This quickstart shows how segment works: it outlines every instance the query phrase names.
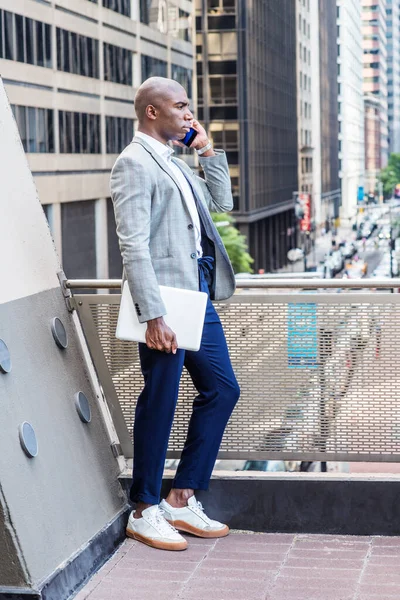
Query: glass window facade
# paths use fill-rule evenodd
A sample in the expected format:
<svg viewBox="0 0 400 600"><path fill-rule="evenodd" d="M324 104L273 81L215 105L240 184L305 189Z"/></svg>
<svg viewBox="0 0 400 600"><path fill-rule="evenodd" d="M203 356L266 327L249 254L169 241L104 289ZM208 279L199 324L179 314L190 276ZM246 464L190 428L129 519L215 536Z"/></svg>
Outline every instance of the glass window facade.
<svg viewBox="0 0 400 600"><path fill-rule="evenodd" d="M103 6L118 13L128 17L132 16L131 15L131 7L130 0L103 0Z"/></svg>
<svg viewBox="0 0 400 600"><path fill-rule="evenodd" d="M49 24L38 21L0 9L0 58L17 61L48 68L52 68L51 55L51 28Z"/></svg>
<svg viewBox="0 0 400 600"><path fill-rule="evenodd" d="M131 142L133 135L133 119L107 116L106 119L106 153L119 153Z"/></svg>
<svg viewBox="0 0 400 600"><path fill-rule="evenodd" d="M11 105L25 152L30 153L54 153L54 121L53 110L40 108L17 105Z"/></svg>
<svg viewBox="0 0 400 600"><path fill-rule="evenodd" d="M75 112L59 111L59 126L60 148L60 153L100 154L101 150L100 121L100 115Z"/></svg>
<svg viewBox="0 0 400 600"><path fill-rule="evenodd" d="M180 83L184 87L187 92L188 98L192 98L192 77L193 73L191 69L188 69L184 67L176 65L172 65L171 67L172 75L171 73L172 78Z"/></svg>
<svg viewBox="0 0 400 600"><path fill-rule="evenodd" d="M167 33L168 29L168 18L167 3L159 0L139 0L140 21L145 24L153 28L158 30L162 33Z"/></svg>
<svg viewBox="0 0 400 600"><path fill-rule="evenodd" d="M320 72L327 75L321 78L320 84L321 102L320 100L321 112L321 177L322 195L340 189L339 172L339 162L338 97L338 84L336 76L337 62L335 54L337 45L336 26L336 8L331 2L319 4L319 16L320 26L319 30L320 46Z"/></svg>
<svg viewBox="0 0 400 600"><path fill-rule="evenodd" d="M61 204L62 244L62 261L63 269L68 278L86 279L96 278L96 255L95 232L95 202L92 200L70 202Z"/></svg>
<svg viewBox="0 0 400 600"><path fill-rule="evenodd" d="M124 48L106 43L103 44L104 68L104 78L106 81L110 81L121 84L132 86L132 51Z"/></svg>
<svg viewBox="0 0 400 600"><path fill-rule="evenodd" d="M150 77L154 76L167 77L167 62L154 58L150 56L142 55L141 58L141 69L142 81Z"/></svg>
<svg viewBox="0 0 400 600"><path fill-rule="evenodd" d="M57 43L57 66L58 70L94 78L99 78L99 41L58 27L56 31Z"/></svg>
<svg viewBox="0 0 400 600"><path fill-rule="evenodd" d="M249 234L250 252L255 259L254 268L273 270L285 264L287 252L294 242L287 232L293 229L293 210L283 209L292 200L292 191L298 189L297 98L296 71L296 28L304 29L302 19L297 25L295 1L289 0L249 3L244 0L207 0L207 16L202 15L201 2L196 3L196 44L199 117L209 129L216 148L221 147L226 151L229 164L235 210L250 221L245 226ZM267 216L270 209L278 214ZM249 217L255 213L262 213L256 217Z"/></svg>
<svg viewBox="0 0 400 600"><path fill-rule="evenodd" d="M170 5L168 13L169 19L169 33L174 37L188 42L192 42L192 19L190 14L173 5Z"/></svg>

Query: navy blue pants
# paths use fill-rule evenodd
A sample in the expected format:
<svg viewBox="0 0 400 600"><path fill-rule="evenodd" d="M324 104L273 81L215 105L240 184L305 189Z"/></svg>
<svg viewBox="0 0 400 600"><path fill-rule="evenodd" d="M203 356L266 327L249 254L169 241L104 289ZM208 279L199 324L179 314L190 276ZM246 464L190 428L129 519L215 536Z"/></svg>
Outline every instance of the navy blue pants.
<svg viewBox="0 0 400 600"><path fill-rule="evenodd" d="M240 390L233 371L221 322L209 298L208 301L200 350L195 352L178 349L175 355L150 349L144 344L139 344L139 353L145 386L137 401L134 428L134 448L133 481L131 492L132 501L159 504L165 458L178 396L179 384L183 366L188 370L198 394L193 403L193 411L190 419L187 437L173 484L173 488L207 489L226 425L239 397ZM199 259L199 289L208 293L207 274L208 259Z"/></svg>

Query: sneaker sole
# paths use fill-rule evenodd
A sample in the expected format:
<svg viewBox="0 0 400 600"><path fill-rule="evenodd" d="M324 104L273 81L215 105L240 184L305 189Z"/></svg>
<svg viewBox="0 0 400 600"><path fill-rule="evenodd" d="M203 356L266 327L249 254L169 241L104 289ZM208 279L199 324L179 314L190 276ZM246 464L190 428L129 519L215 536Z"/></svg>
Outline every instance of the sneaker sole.
<svg viewBox="0 0 400 600"><path fill-rule="evenodd" d="M181 551L186 549L188 545L186 541L178 542L164 542L155 540L142 535L127 528L126 531L126 535L131 538L141 542L149 546L157 549L173 551Z"/></svg>
<svg viewBox="0 0 400 600"><path fill-rule="evenodd" d="M196 527L184 521L179 521L181 520L174 521L166 519L169 523L179 531L189 533L198 537L207 538L219 538L227 536L230 532L229 526L225 525L222 529L211 531L206 531Z"/></svg>

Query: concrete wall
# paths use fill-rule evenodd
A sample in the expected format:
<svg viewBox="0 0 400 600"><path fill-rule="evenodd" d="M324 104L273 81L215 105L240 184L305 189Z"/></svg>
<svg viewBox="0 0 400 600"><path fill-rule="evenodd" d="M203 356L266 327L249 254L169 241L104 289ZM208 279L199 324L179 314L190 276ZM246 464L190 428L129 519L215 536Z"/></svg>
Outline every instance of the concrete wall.
<svg viewBox="0 0 400 600"><path fill-rule="evenodd" d="M67 310L57 277L59 264L48 228L24 154L3 86L0 81L0 337L8 345L12 361L12 371L7 374L0 373L0 540L2 550L0 564L0 587L27 584L36 588L59 567L73 556L126 507L126 499L118 482L119 468L112 452L98 397L95 392L72 315ZM17 428L24 421L30 422L35 429L39 448L38 457L28 458L21 449ZM69 345L65 351L57 347L51 334L51 320L56 316L61 319L68 333ZM74 394L80 390L85 393L91 406L92 420L88 425L80 421L74 403Z"/></svg>

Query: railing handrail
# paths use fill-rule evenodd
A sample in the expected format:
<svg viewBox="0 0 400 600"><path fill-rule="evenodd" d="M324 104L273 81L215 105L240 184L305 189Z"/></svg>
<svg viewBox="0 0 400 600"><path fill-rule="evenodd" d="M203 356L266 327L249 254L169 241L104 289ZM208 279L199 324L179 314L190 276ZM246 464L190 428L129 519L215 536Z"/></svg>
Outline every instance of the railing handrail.
<svg viewBox="0 0 400 600"><path fill-rule="evenodd" d="M326 289L330 288L337 289L341 288L354 289L383 289L400 288L400 278L384 279L292 279L252 278L246 279L238 278L236 281L237 288L251 288L274 289L278 288L293 289ZM67 289L117 289L121 287L122 279L68 279L64 282Z"/></svg>

